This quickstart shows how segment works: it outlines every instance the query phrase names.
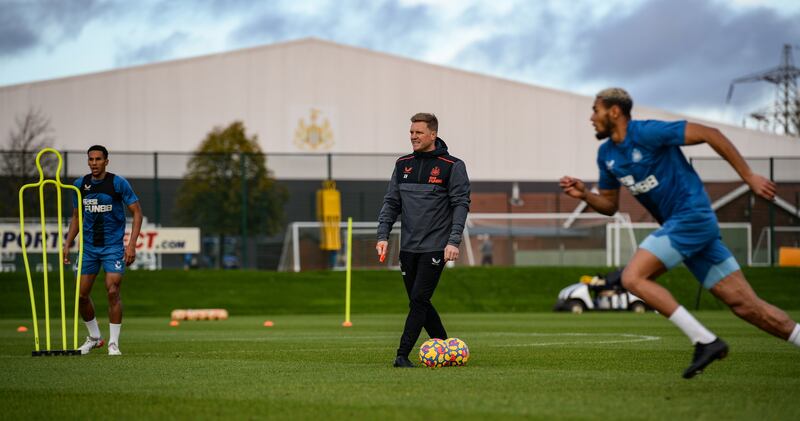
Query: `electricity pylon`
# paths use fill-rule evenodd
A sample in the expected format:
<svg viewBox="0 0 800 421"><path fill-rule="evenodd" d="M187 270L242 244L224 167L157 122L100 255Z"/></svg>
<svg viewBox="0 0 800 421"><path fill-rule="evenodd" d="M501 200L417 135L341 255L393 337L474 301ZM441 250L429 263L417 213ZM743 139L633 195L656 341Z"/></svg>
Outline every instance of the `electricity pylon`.
<svg viewBox="0 0 800 421"><path fill-rule="evenodd" d="M784 44L780 66L774 68L735 79L730 84L726 102L730 102L735 84L762 81L776 85L775 101L772 107L751 114L750 117L762 123L766 121L768 126L775 132L790 136L800 137L800 97L797 80L800 76L800 69L794 65L792 51L793 47L789 44Z"/></svg>

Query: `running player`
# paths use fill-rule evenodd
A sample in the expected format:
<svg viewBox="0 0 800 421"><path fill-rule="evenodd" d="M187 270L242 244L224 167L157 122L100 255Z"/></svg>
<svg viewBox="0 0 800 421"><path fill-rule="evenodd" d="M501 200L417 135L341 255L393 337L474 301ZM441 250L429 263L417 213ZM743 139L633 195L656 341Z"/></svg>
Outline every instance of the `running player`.
<svg viewBox="0 0 800 421"><path fill-rule="evenodd" d="M74 185L81 189L82 195L84 250L80 283L79 310L89 332L89 336L80 348L81 354L88 354L92 348L101 348L104 344L95 315L95 310L90 293L101 266L105 272L105 285L108 293L110 331L108 347L108 355L121 355L119 348L119 337L122 319L122 304L120 296L120 287L125 268L135 261L135 246L142 224L142 211L137 197L127 180L120 176L107 172L106 168L109 162L107 149L99 144L88 148L88 163L91 173L75 181ZM76 196L73 200L74 209L64 246L65 254L68 257L69 248L78 233L78 204ZM125 206L133 216L132 232L127 247L123 243L126 224ZM65 262L69 264L69 258L65 257Z"/></svg>
<svg viewBox="0 0 800 421"><path fill-rule="evenodd" d="M783 311L759 298L746 280L735 259L720 239L718 222L701 180L682 154L680 146L707 143L734 168L756 195L773 201L776 187L773 182L753 172L731 142L717 129L683 121L672 122L631 120L632 98L621 88L608 88L597 94L591 118L598 140L610 139L600 146L597 159L599 170L599 194L588 192L582 180L567 176L560 179L560 186L567 195L580 199L602 214L612 215L618 211L620 185L625 186L662 226L646 238L623 271L622 280L624 286L679 327L695 346L692 362L683 374L683 378L692 378L712 362L727 355L728 345L701 324L663 287L654 281L659 275L683 262L703 286L732 309L736 315L766 332L800 346L800 326Z"/></svg>

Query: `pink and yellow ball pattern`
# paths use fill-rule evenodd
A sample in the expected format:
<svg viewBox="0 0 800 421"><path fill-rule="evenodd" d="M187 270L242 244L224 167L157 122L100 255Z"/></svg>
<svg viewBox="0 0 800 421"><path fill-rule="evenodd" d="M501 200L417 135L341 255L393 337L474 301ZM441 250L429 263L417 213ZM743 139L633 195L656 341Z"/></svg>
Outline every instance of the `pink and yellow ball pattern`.
<svg viewBox="0 0 800 421"><path fill-rule="evenodd" d="M435 368L442 367L446 361L445 357L445 353L447 349L446 343L443 339L434 338L426 341L420 346L419 357L421 363L430 368Z"/></svg>
<svg viewBox="0 0 800 421"><path fill-rule="evenodd" d="M469 350L465 342L458 338L449 338L444 341L445 345L444 360L442 366L465 366L469 359Z"/></svg>

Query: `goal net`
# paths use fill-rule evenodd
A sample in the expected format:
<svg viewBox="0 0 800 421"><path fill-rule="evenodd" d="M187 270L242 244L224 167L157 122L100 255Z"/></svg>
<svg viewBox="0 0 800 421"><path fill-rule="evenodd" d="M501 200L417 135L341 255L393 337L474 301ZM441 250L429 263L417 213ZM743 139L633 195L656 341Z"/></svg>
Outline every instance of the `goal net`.
<svg viewBox="0 0 800 421"><path fill-rule="evenodd" d="M721 238L723 242L729 249L740 265L752 266L752 246L751 223L729 223L723 222L719 224ZM641 243L649 234L658 229L660 225L656 223L633 223L632 227L637 243Z"/></svg>
<svg viewBox="0 0 800 421"><path fill-rule="evenodd" d="M620 266L626 264L635 251L638 243L627 214L618 214L611 217L595 213L473 213L468 216L457 266L475 266L487 263L486 257L491 254L491 264L506 266L527 266L536 265L559 266ZM344 270L346 263L347 236L345 222L340 223L342 246L338 251L325 251L320 249L321 222L291 222L286 232L279 267L280 271L295 271L327 269ZM352 268L359 269L399 268L400 223L396 223L392 231L386 263L379 263L375 251L377 222L354 222L352 240Z"/></svg>
<svg viewBox="0 0 800 421"><path fill-rule="evenodd" d="M619 266L626 264L636 250L637 243L628 214L621 213L611 216L594 213L474 213L469 215L465 235L465 244L474 256L469 263L475 265L488 264L506 266Z"/></svg>
<svg viewBox="0 0 800 421"><path fill-rule="evenodd" d="M347 223L342 221L339 225L341 242L341 249L332 251L320 249L321 234L323 223L316 221L307 222L293 222L288 225L284 241L278 270L297 272L307 270L316 270L327 269L342 270L346 269L347 231ZM363 269L399 268L400 223L395 223L389 239L389 248L385 262L381 264L375 251L377 222L352 222L352 269Z"/></svg>
<svg viewBox="0 0 800 421"><path fill-rule="evenodd" d="M775 226L771 231L769 226L762 228L755 246L751 264L755 266L768 266L778 262L778 249L781 247L800 247L800 226Z"/></svg>

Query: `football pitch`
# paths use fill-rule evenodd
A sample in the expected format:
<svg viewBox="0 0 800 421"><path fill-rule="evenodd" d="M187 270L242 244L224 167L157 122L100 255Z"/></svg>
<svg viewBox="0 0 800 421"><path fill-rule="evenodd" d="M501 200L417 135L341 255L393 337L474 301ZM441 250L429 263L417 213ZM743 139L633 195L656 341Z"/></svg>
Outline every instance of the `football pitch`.
<svg viewBox="0 0 800 421"><path fill-rule="evenodd" d="M83 357L31 357L32 335L15 332L17 326L31 323L23 318L0 318L0 402L4 419L108 418L137 419L279 418L284 419L486 419L491 418L594 419L800 419L800 349L763 333L724 311L700 311L697 317L730 343L731 354L691 381L680 378L693 352L686 338L658 314L605 313L571 314L535 313L442 313L450 335L464 339L472 352L467 367L395 369L391 365L404 319L404 314L354 315L352 328L342 328L340 315L275 315L273 328L262 327L264 316L234 316L224 321L187 321L170 328L167 317L126 317L121 342L122 357L108 357L105 347Z"/></svg>

